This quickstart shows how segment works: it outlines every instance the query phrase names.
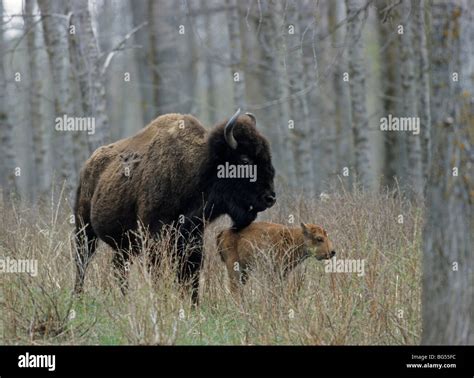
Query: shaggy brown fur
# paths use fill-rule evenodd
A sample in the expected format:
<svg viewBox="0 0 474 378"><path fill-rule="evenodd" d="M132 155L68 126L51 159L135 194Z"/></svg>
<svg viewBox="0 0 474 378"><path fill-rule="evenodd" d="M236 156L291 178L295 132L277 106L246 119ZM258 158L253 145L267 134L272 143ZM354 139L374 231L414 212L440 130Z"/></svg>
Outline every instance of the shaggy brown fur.
<svg viewBox="0 0 474 378"><path fill-rule="evenodd" d="M81 292L87 266L95 251L96 238L100 238L116 250L114 261L121 283L125 284L127 255L124 251L131 249L139 252L140 248L131 231L136 230L139 221L153 234L158 234L164 224L174 224L180 227L182 238L179 252L184 254L184 248L192 238L194 246L180 268L179 276L180 280L192 279L193 299L197 298L197 276L201 262L202 233L205 221L211 221L223 214L230 215L236 228L245 227L254 220L258 213L274 203L273 181L274 173L268 141L258 132L254 116L241 115L236 118L233 134L238 144L237 148L231 147L224 135L225 121L208 131L192 115L168 114L159 117L135 135L97 149L86 162L81 171L75 209L78 226L78 240L76 292ZM238 164L243 161L257 165L258 177L257 182L251 182L247 179L227 179L217 178L217 165L226 163ZM183 224L178 223L181 215L185 220Z"/></svg>
<svg viewBox="0 0 474 378"><path fill-rule="evenodd" d="M226 266L229 275L231 292L236 293L239 287L239 282L245 284L248 277L249 269L259 253L270 253L277 269L285 275L305 259L312 256L319 260L328 259L335 255L332 243L329 239L327 233L322 227L312 224L305 224L301 223L301 227L292 228L279 224L264 222L254 222L243 230L237 231L229 229L220 232L217 237L218 252Z"/></svg>

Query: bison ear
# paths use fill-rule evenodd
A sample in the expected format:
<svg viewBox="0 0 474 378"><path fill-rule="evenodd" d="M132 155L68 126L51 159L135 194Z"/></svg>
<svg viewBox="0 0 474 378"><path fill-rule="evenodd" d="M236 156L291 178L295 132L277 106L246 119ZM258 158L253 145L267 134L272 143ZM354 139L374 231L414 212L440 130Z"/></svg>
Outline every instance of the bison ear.
<svg viewBox="0 0 474 378"><path fill-rule="evenodd" d="M236 112L229 120L226 125L224 129L224 137L226 142L231 148L235 150L237 148L238 144L233 134L233 129L236 123L238 117L240 113L240 107Z"/></svg>

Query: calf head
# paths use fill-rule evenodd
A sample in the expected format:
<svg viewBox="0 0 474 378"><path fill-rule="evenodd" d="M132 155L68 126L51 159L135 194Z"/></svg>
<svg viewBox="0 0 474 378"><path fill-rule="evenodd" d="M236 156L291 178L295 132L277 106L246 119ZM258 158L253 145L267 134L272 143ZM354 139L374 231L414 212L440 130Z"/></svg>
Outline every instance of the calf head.
<svg viewBox="0 0 474 378"><path fill-rule="evenodd" d="M326 231L322 227L312 224L307 224L301 223L302 233L303 231L304 243L307 254L316 258L317 260L328 259L332 258L336 253L333 247L332 243L329 239Z"/></svg>

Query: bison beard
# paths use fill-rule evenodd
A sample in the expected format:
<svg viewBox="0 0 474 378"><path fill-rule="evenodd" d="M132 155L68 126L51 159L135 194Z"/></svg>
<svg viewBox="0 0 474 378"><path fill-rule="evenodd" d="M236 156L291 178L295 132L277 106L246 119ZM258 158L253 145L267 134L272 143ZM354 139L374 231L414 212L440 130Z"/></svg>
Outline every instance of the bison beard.
<svg viewBox="0 0 474 378"><path fill-rule="evenodd" d="M115 250L113 264L123 292L126 291L130 252L137 255L142 248L134 235L140 221L153 235L158 237L163 225L178 225L178 278L181 283L190 284L193 302L197 304L198 294L199 272L201 268L204 225L225 214L230 216L236 229L244 228L256 218L258 213L273 205L275 201L273 186L274 171L268 141L257 131L255 118L252 114L239 115L239 110L233 117L208 131L191 115L169 114L158 117L136 135L99 148L87 161L81 171L75 207L77 223L76 283L74 292L79 293L83 290L86 269L95 252L98 238L103 240ZM257 166L258 177L255 182L245 179L217 178L217 166L227 163L232 164L253 164ZM184 223L177 222L184 214Z"/></svg>

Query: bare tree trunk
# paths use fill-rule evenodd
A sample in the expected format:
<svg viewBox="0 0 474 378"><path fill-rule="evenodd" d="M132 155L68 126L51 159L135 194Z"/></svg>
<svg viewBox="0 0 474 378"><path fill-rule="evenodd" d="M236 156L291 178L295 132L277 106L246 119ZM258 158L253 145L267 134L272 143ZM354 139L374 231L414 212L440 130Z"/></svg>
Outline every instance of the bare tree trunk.
<svg viewBox="0 0 474 378"><path fill-rule="evenodd" d="M401 114L397 115L400 117L417 117L417 88L415 78L415 58L413 45L414 43L414 34L413 30L420 27L414 27L413 22L413 14L412 3L407 1L403 1L402 5L404 26L404 30L400 44L401 76L402 91L403 95L402 100ZM420 134L415 135L410 131L405 131L403 137L405 138L408 152L408 176L410 193L417 199L421 198L423 191L423 180L421 147L420 142Z"/></svg>
<svg viewBox="0 0 474 378"><path fill-rule="evenodd" d="M362 32L367 16L366 12L358 12L365 5L365 1L359 0L346 0L347 15L351 20L348 25L348 33L350 37L348 53L349 53L349 64L352 122L352 126L355 148L355 166L358 180L363 187L368 190L373 189L374 181L371 160L371 151L370 146L368 118L366 100L366 78L364 58L365 54Z"/></svg>
<svg viewBox="0 0 474 378"><path fill-rule="evenodd" d="M212 17L209 11L208 5L208 0L201 0L200 7L204 14L204 19L206 42L205 57L205 74L207 86L206 88L207 98L208 119L211 124L217 123L217 90L214 75L215 75L212 58L209 54L213 51L214 43L214 34L212 28Z"/></svg>
<svg viewBox="0 0 474 378"><path fill-rule="evenodd" d="M425 4L424 0L418 0L415 4L414 17L415 15L416 25L413 29L416 41L416 50L419 51L419 69L418 104L418 112L420 119L420 130L422 157L422 161L424 185L424 191L426 191L426 187L430 170L431 154L431 141L430 137L431 133L430 94L429 59L426 33L427 27L427 23L425 20Z"/></svg>
<svg viewBox="0 0 474 378"><path fill-rule="evenodd" d="M469 39L468 35L472 33L473 19L467 20L469 9L467 1L435 0L432 4L432 77L432 94L431 103L433 156L430 180L427 193L427 218L424 235L423 284L423 327L422 344L474 344L474 277L472 266L474 247L472 243L473 227L473 197L472 174L474 163L473 141L474 111L472 99L473 95L472 77L465 77L456 82L452 73L459 73L464 65L472 66L474 56L466 56L466 46L462 42Z"/></svg>
<svg viewBox="0 0 474 378"><path fill-rule="evenodd" d="M307 94L302 92L305 88L304 75L303 53L301 43L301 20L296 1L290 1L291 6L286 9L287 41L287 50L286 63L290 93L289 105L290 109L289 118L293 123L292 136L291 134L293 148L296 178L296 187L301 189L307 195L314 196L314 179L313 160L311 154L311 132L309 124L309 114L307 98ZM290 31L294 31L293 35Z"/></svg>
<svg viewBox="0 0 474 378"><path fill-rule="evenodd" d="M73 103L73 110L75 115L88 115L89 109L86 113L87 106L85 98L86 94L86 90L81 79L81 75L83 75L86 70L84 66L84 59L79 52L79 39L76 35L79 31L77 19L74 15L74 8L73 1L69 0L67 4L67 13L71 12L73 15L71 18L71 22L76 29L74 34L68 33L70 38L68 38L71 61L71 65L72 75L70 75L71 83L72 98L76 99ZM89 139L86 133L75 132L72 136L73 146L74 146L75 164L76 171L79 172L83 163L90 155L93 151L89 144Z"/></svg>
<svg viewBox="0 0 474 378"><path fill-rule="evenodd" d="M41 11L45 43L50 62L53 81L52 86L53 86L55 101L55 111L56 117L71 116L73 105L70 84L70 59L68 45L68 18L65 12L65 4L52 0L38 0L38 4ZM55 161L60 161L59 167L60 179L66 183L66 193L70 194L73 188L76 184L76 174L71 131L59 131L55 130L55 148L58 154L54 157ZM55 127L54 120L50 126Z"/></svg>
<svg viewBox="0 0 474 378"><path fill-rule="evenodd" d="M150 43L152 39L152 33L151 26L149 23L148 26L141 29L134 34L135 43L140 47L135 52L135 56L138 68L138 84L140 89L141 99L141 106L145 123L146 125L158 115L155 108L157 104L153 102L153 86L151 82L153 76L151 68L153 62L152 49ZM128 6L132 13L133 19L133 27L136 27L144 22L151 16L149 13L151 9L150 0L144 0L136 1L130 0Z"/></svg>
<svg viewBox="0 0 474 378"><path fill-rule="evenodd" d="M193 15L194 6L194 2L181 3L180 16L180 25L183 25L185 33L183 37L186 41L178 44L178 48L179 60L184 63L181 68L180 82L179 86L181 89L179 92L180 96L181 110L184 113L195 114L197 108L196 97L196 91L198 72L198 64L199 57L198 44L195 38L195 34L193 28L193 24L196 24L194 15Z"/></svg>
<svg viewBox="0 0 474 378"><path fill-rule="evenodd" d="M336 50L335 61L336 66L333 71L333 78L335 99L335 130L336 162L337 172L341 174L343 167L351 167L352 145L352 136L350 106L350 95L348 86L343 80L344 72L348 72L347 55L345 46L347 40L344 36L344 29L340 27L332 33L332 42L333 46ZM329 29L332 30L336 27L337 23L341 21L345 18L345 6L343 1L331 1L329 7Z"/></svg>
<svg viewBox="0 0 474 378"><path fill-rule="evenodd" d="M44 138L44 131L40 100L41 88L41 77L42 73L38 61L38 34L35 23L34 14L35 0L25 0L24 5L24 22L27 33L26 37L28 52L29 86L28 96L29 116L29 120L32 130L33 148L32 152L33 156L33 162L34 186L33 191L34 201L37 197L42 198L46 195L47 185L45 181L45 166L46 148Z"/></svg>
<svg viewBox="0 0 474 378"><path fill-rule="evenodd" d="M301 32L303 70L301 76L303 88L308 87L309 91L305 96L307 100L308 110L307 121L310 140L310 148L311 164L313 172L312 177L313 193L321 193L324 178L328 177L331 168L335 166L334 155L334 148L335 128L328 122L322 122L330 118L330 110L334 104L321 94L324 80L320 80L320 68L323 56L322 52L327 50L329 42L325 40L319 41L319 28L327 27L327 19L320 17L320 7L327 6L315 1L310 1L306 4L297 0L297 11L299 15L299 25Z"/></svg>
<svg viewBox="0 0 474 378"><path fill-rule="evenodd" d="M282 139L282 157L284 168L284 174L287 186L292 189L297 188L297 183L292 140L292 131L289 127L290 117L290 108L289 101L283 100L289 97L290 93L288 86L288 79L286 67L286 56L288 48L287 43L287 38L288 28L286 24L285 15L286 12L284 3L278 0L272 0L270 4L272 8L271 14L272 16L272 22L275 32L275 51L274 58L276 61L276 69L280 74L275 76L273 80L277 82L280 89L280 95L276 98L281 99L277 105L280 110L280 119L278 123L278 129Z"/></svg>
<svg viewBox="0 0 474 378"><path fill-rule="evenodd" d="M76 27L76 32L75 36L78 56L77 55L78 66L80 70L79 75L79 82L82 96L84 115L88 117L93 117L95 121L95 132L92 134L88 134L89 149L91 153L101 146L107 143L110 135L106 101L104 75L102 74L99 60L100 54L98 42L93 30L92 25L91 15L88 7L88 3L81 0L74 0L73 5L73 9L74 15L73 19Z"/></svg>
<svg viewBox="0 0 474 378"><path fill-rule="evenodd" d="M236 0L227 0L227 15L229 38L231 69L233 81L233 94L235 107L245 109L246 105L245 96L245 76L241 66L242 57L241 40L240 41L241 36L239 12L238 4Z"/></svg>
<svg viewBox="0 0 474 378"><path fill-rule="evenodd" d="M400 23L398 7L391 9L389 19L382 19L378 22L379 38L379 42L381 54L380 60L381 74L381 87L383 94L383 117L387 117L389 114L396 115L399 107L398 102L400 87L398 84L400 81L399 38L396 25ZM388 131L384 133L384 156L383 179L384 185L391 186L395 186L395 180L401 172L402 160L406 157L400 153L401 143L400 144L401 135L396 132ZM383 0L378 2L379 8L384 9L391 4L389 0Z"/></svg>
<svg viewBox="0 0 474 378"><path fill-rule="evenodd" d="M13 141L13 126L10 122L8 117L6 101L7 94L6 93L7 82L6 82L4 61L6 52L6 46L3 27L3 1L0 0L0 89L0 129L2 152L0 157L1 169L0 173L2 178L3 188L3 199L5 204L8 205L10 201L12 194L16 192L15 173L15 157Z"/></svg>
<svg viewBox="0 0 474 378"><path fill-rule="evenodd" d="M157 1L149 1L150 9L148 13L148 24L150 31L150 44L152 61L152 66L153 102L158 110L156 115L182 111L180 92L180 77L182 74L181 69L177 69L177 65L180 65L178 44L186 43L180 39L183 35L178 34L179 29L176 20L175 7L180 4L174 1L166 0L159 0Z"/></svg>
<svg viewBox="0 0 474 378"><path fill-rule="evenodd" d="M274 101L283 97L282 82L281 78L284 74L281 70L280 63L276 55L278 47L276 41L275 30L279 30L275 20L275 10L269 0L264 0L261 2L262 18L262 22L257 24L255 28L260 28L258 33L259 47L262 63L265 67L259 77L259 83L264 101ZM268 107L262 112L261 123L265 125L268 131L266 132L269 138L272 142L272 149L275 161L275 166L283 170L286 164L283 154L283 141L281 129L276 126L284 122L284 118L283 107L278 103Z"/></svg>

